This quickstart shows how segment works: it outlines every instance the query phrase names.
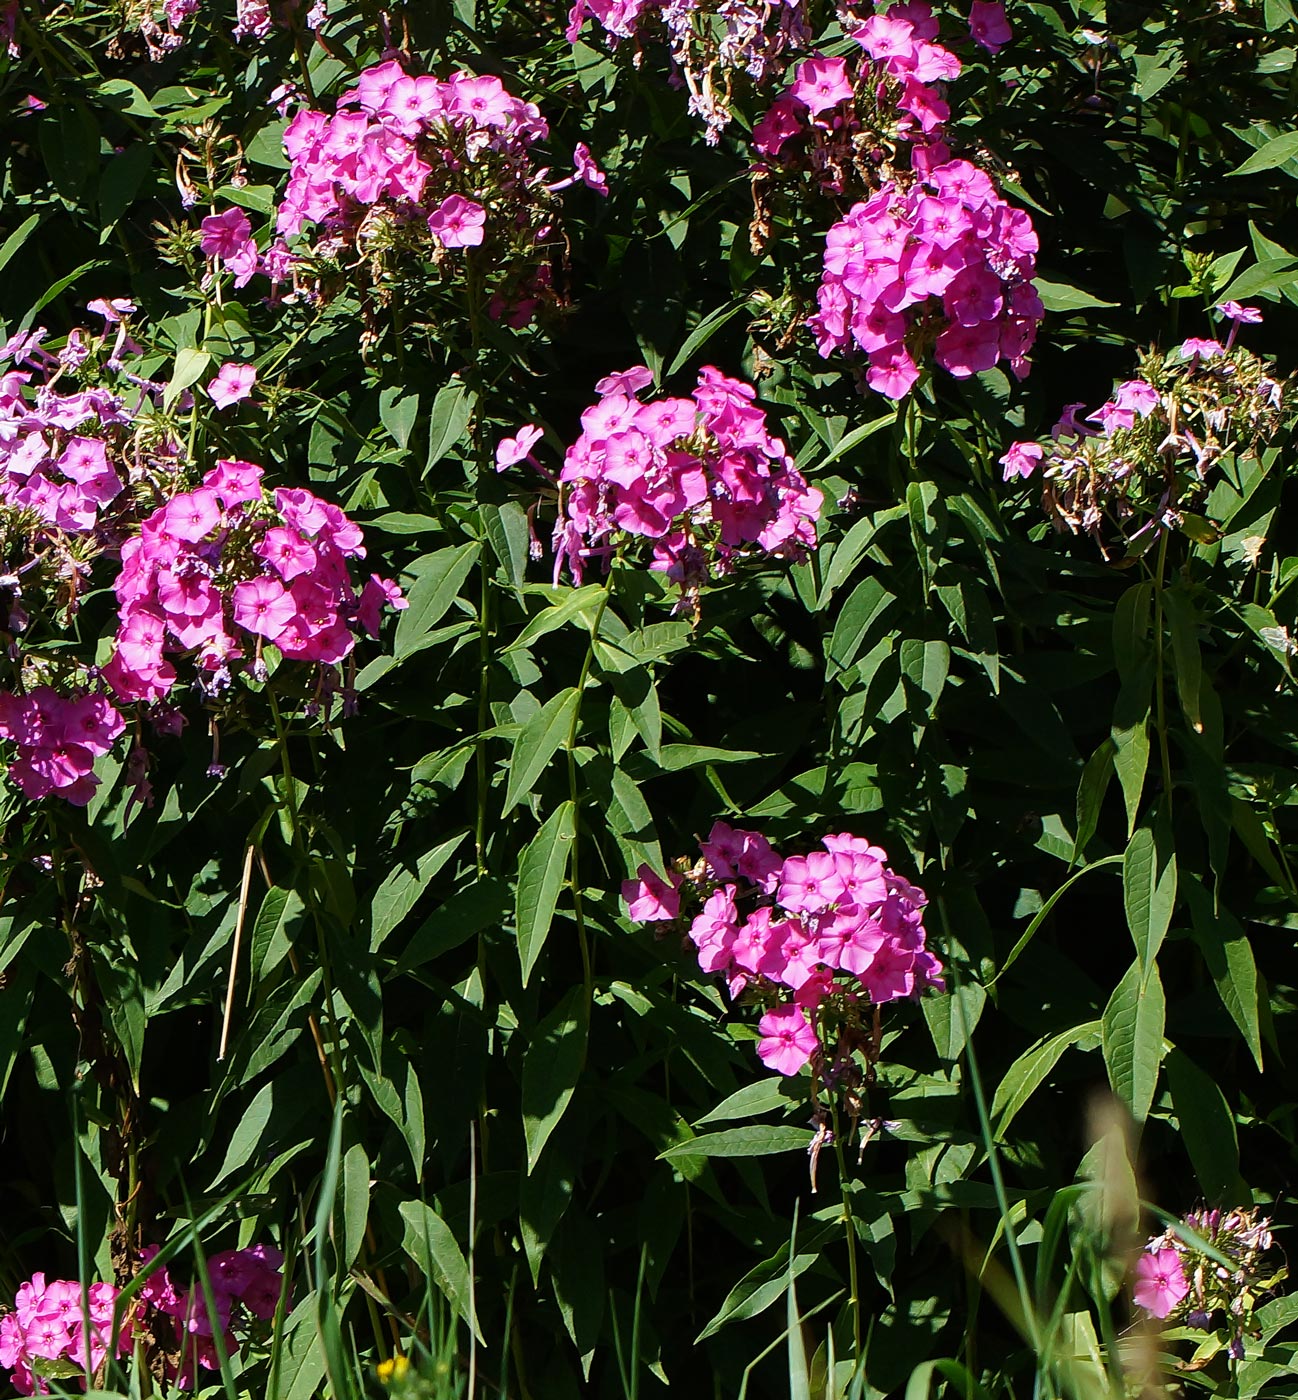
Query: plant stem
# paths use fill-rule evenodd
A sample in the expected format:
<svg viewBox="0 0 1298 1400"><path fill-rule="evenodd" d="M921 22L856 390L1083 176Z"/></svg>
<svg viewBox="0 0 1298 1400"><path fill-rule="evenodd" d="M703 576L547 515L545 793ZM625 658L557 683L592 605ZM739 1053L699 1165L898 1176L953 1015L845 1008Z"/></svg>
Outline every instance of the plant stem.
<svg viewBox="0 0 1298 1400"><path fill-rule="evenodd" d="M1164 528L1161 536L1154 579L1155 627L1155 687L1156 721L1165 798L1170 804L1172 789L1171 763L1167 734L1164 664L1164 609L1162 597L1164 585L1165 569L1170 531Z"/></svg>
<svg viewBox="0 0 1298 1400"><path fill-rule="evenodd" d="M862 1344L860 1295L854 1219L850 1201L849 1181L840 1130L840 1110L836 1097L832 1106L833 1144L838 1167L843 1221L847 1246L855 1364L860 1365Z"/></svg>
<svg viewBox="0 0 1298 1400"><path fill-rule="evenodd" d="M586 1012L588 1018L593 995L593 981L592 962L585 924L579 868L580 795L575 754L575 748L585 688L594 659L595 644L608 602L608 594L606 590L591 624L589 641L577 685L577 700L566 741L566 752L570 799L573 806L574 836L570 862L570 883L583 972Z"/></svg>

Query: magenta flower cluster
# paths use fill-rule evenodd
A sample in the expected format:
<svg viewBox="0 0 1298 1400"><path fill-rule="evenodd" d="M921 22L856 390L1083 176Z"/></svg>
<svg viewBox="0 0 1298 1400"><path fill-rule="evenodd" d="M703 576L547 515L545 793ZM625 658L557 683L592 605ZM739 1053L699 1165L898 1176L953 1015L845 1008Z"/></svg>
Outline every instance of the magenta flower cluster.
<svg viewBox="0 0 1298 1400"><path fill-rule="evenodd" d="M178 676L165 652L192 654L209 692L218 693L230 684L232 662L252 656L255 667L267 642L285 657L330 666L349 656L356 642L356 627L376 636L382 609L407 605L396 585L373 574L358 593L350 576L348 561L364 557L361 529L339 509L302 488L279 488L268 496L262 485L262 468L250 463L223 459L203 477L200 488L176 495L144 520L139 534L122 547L122 567L114 586L119 605L119 624L112 657L104 668L104 676L122 701L157 701L168 695Z"/></svg>
<svg viewBox="0 0 1298 1400"><path fill-rule="evenodd" d="M203 220L203 250L234 272L238 286L260 268L278 282L293 263L284 241L311 225L319 231L314 251L325 256L353 248L368 258L398 246L423 250L444 270L462 269L466 249L490 245L496 313L524 325L549 290L549 247L556 243L554 194L579 180L606 195L605 179L584 144L576 147L574 176L553 181L534 148L550 134L537 106L513 97L497 78L460 71L443 80L433 75L411 75L394 59L362 72L355 87L341 96L333 115L304 107L286 129L285 145L291 164L288 186L275 216L279 240L263 255L259 254L246 217L237 209Z"/></svg>
<svg viewBox="0 0 1298 1400"><path fill-rule="evenodd" d="M772 436L753 387L710 366L702 369L693 396L644 402L638 396L653 380L644 366L608 376L596 386L600 401L583 411L581 436L568 448L559 480L563 506L555 531L556 578L564 563L579 582L589 557L608 557L629 541L652 541L652 568L666 572L673 581L692 589L711 575L730 571L738 558L753 552L794 558L815 545L822 494L805 482L781 440ZM497 450L498 467L527 456L540 431L530 424Z"/></svg>
<svg viewBox="0 0 1298 1400"><path fill-rule="evenodd" d="M891 182L866 201L857 204L827 234L817 313L809 319L822 356L863 353L868 359L867 384L876 391L896 400L907 394L919 378L919 365L930 347L937 364L960 379L992 368L1003 358L1017 377L1024 377L1044 308L1032 283L1038 240L1029 216L1004 202L988 175L966 160L945 160L929 168L905 190Z"/></svg>
<svg viewBox="0 0 1298 1400"><path fill-rule="evenodd" d="M823 1009L835 1000L876 1004L944 988L941 963L927 948L922 912L927 896L888 867L886 851L848 833L826 836L818 849L782 858L762 834L716 822L702 847L703 866L689 877L703 899L702 909L691 921L689 933L703 971L724 975L732 998L753 989L770 1005L760 1022L759 1056L768 1067L784 1075L795 1074L820 1051L819 1025ZM637 878L622 885L631 919L645 922L679 918L684 875L672 873L665 880L643 864Z"/></svg>
<svg viewBox="0 0 1298 1400"><path fill-rule="evenodd" d="M212 1254L205 1263L216 1317L209 1311L201 1284L196 1281L189 1289L178 1287L164 1264L149 1273L140 1291L140 1299L174 1321L180 1334L180 1371L174 1379L183 1389L195 1387L197 1366L214 1371L220 1367L214 1337L218 1326L227 1356L239 1349L234 1327L247 1318L267 1322L274 1318L283 1290L283 1255L274 1247L259 1245ZM157 1247L149 1247L141 1256L146 1263L158 1253Z"/></svg>
<svg viewBox="0 0 1298 1400"><path fill-rule="evenodd" d="M177 683L176 657L193 657L203 692L213 699L229 686L235 662L247 661L255 678L264 680L263 646L271 643L284 658L318 667L320 692L334 690L331 669L350 655L361 632L376 636L382 611L406 606L396 585L374 574L358 588L351 567L366 554L359 527L337 507L302 489L264 490L259 465L220 460L192 491L176 491L185 473L183 453L165 419L147 411L165 387L130 370L139 349L127 333L132 304L119 299L91 304L106 322L101 335L74 329L57 355L44 347L41 329L11 340L0 352L14 366L0 377L0 518L7 543L0 583L0 624L7 634L8 685L0 689L0 737L16 748L9 775L29 800L55 794L76 805L88 804L100 782L93 769L127 728L121 707L144 703L160 731L177 733L184 720L163 701ZM87 663L74 648L25 647L26 636L66 633L101 560L109 565L119 611L111 653L103 667ZM134 756L139 800L147 800L143 750ZM134 400L100 382L113 374Z"/></svg>
<svg viewBox="0 0 1298 1400"><path fill-rule="evenodd" d="M1228 453L1257 451L1279 430L1284 406L1284 386L1273 365L1235 342L1240 327L1263 319L1258 309L1226 301L1216 309L1231 325L1224 341L1192 336L1166 355L1152 349L1141 357L1138 375L1119 384L1103 405L1079 419L1084 403L1068 404L1045 441L1018 440L999 458L1005 481L1041 476L1044 506L1058 528L1092 535L1104 548L1106 529L1118 528L1126 543L1155 538L1164 530L1183 528L1202 534L1205 526L1192 515L1207 499L1213 479L1212 469Z"/></svg>
<svg viewBox="0 0 1298 1400"><path fill-rule="evenodd" d="M44 1273L36 1273L18 1288L13 1310L0 1317L0 1365L11 1372L11 1383L20 1395L49 1394L48 1376L69 1377L88 1368L95 1372L106 1358L111 1339L113 1314L118 1291L112 1284L94 1283L83 1292L80 1282L72 1280L46 1280ZM132 1333L128 1323L121 1328L118 1338L118 1354L129 1353Z"/></svg>
<svg viewBox="0 0 1298 1400"><path fill-rule="evenodd" d="M911 2L870 17L851 34L864 52L854 64L841 57L812 57L799 64L793 81L752 130L752 146L761 155L789 167L809 167L823 190L842 194L863 147L870 163L878 165L897 143L918 142L917 164L929 140L938 141L951 112L943 96L943 84L960 75L961 61L938 41L938 24L927 5Z"/></svg>
<svg viewBox="0 0 1298 1400"><path fill-rule="evenodd" d="M1181 1223L1148 1240L1133 1270L1133 1301L1152 1317L1206 1330L1223 1324L1230 1334L1225 1348L1236 1361L1245 1355L1244 1338L1256 1330L1254 1310L1287 1276L1287 1266L1272 1253L1274 1244L1272 1220L1257 1209L1210 1209L1191 1211Z"/></svg>

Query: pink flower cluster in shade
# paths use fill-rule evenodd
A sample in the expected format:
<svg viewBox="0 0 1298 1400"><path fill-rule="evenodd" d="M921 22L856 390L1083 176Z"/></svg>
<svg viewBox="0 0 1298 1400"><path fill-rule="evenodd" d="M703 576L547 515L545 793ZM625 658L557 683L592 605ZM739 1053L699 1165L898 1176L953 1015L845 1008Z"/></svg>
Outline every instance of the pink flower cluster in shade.
<svg viewBox="0 0 1298 1400"><path fill-rule="evenodd" d="M938 25L927 5L914 3L892 6L886 14L874 14L852 33L863 52L854 64L841 57L815 56L799 64L792 82L752 130L752 145L760 155L787 168L809 168L827 192L842 193L858 150L863 143L884 156L880 141L921 143L914 159L918 165L927 142L938 142L951 111L943 96L943 84L960 75L960 60L937 41Z"/></svg>
<svg viewBox="0 0 1298 1400"><path fill-rule="evenodd" d="M725 976L732 998L751 987L778 999L760 1022L759 1056L768 1067L786 1076L798 1072L818 1050L817 1011L834 994L865 998L874 1005L944 987L941 962L927 949L922 912L927 897L886 866L887 852L848 832L825 837L819 849L782 858L762 834L716 822L701 849L705 861L707 897L689 928L702 970ZM683 876L672 873L664 880L645 864L622 888L632 920L653 921L679 918Z"/></svg>
<svg viewBox="0 0 1298 1400"><path fill-rule="evenodd" d="M628 539L652 540L652 567L691 587L713 574L729 572L737 558L753 551L793 558L816 543L816 528L823 497L796 469L784 443L770 433L764 410L755 404L755 388L710 366L703 368L692 396L644 402L638 396L653 380L643 366L604 378L597 386L600 400L582 413L582 434L568 450L560 476L564 507L555 532L556 574L565 561L576 580L582 577L583 562L593 554L609 555Z"/></svg>
<svg viewBox="0 0 1298 1400"><path fill-rule="evenodd" d="M225 1251L208 1256L206 1268L216 1315L227 1356L237 1351L238 1343L233 1329L244 1315L263 1321L273 1320L283 1292L283 1255L276 1248L258 1244L243 1249ZM179 1324L181 1353L180 1374L174 1378L181 1387L194 1387L196 1367L215 1370L220 1366L214 1340L214 1323L200 1282L187 1289L177 1287L165 1265L150 1272L141 1288L139 1298ZM156 1245L143 1251L142 1260L147 1264L158 1252Z"/></svg>
<svg viewBox="0 0 1298 1400"><path fill-rule="evenodd" d="M23 693L0 690L0 737L16 745L18 756L9 767L9 775L30 801L55 793L76 807L87 805L100 781L92 772L96 758L109 752L126 723L108 695L95 688L75 694L63 695L50 685L41 685Z"/></svg>
<svg viewBox="0 0 1298 1400"><path fill-rule="evenodd" d="M228 686L233 662L252 654L256 666L264 643L273 644L286 658L329 666L346 658L354 647L358 630L377 636L382 609L407 606L395 584L374 575L357 591L348 562L365 557L361 529L338 507L301 488L279 488L267 495L259 465L223 459L203 477L199 488L175 495L143 521L140 533L122 546L122 567L114 586L120 609L113 654L102 673L120 699L127 702L162 700L178 678L169 654L191 655L213 694Z"/></svg>
<svg viewBox="0 0 1298 1400"><path fill-rule="evenodd" d="M52 529L66 533L95 532L107 508L119 499L126 484L110 457L112 443L123 436L134 415L120 395L92 382L75 389L69 381L61 391L55 384L75 373L92 356L106 356L110 369L122 370L122 356L138 350L127 334L125 315L109 303L97 303L107 310L103 332L97 334L78 328L69 333L64 347L57 355L44 347L45 328L12 337L0 350L0 366L11 366L0 375L0 503L31 510Z"/></svg>
<svg viewBox="0 0 1298 1400"><path fill-rule="evenodd" d="M817 313L808 319L823 358L839 351L868 357L867 384L876 391L896 400L907 394L919 378L919 365L931 347L936 364L962 379L992 368L1003 358L1018 377L1023 377L1044 309L1032 284L1038 241L1029 216L1002 200L988 174L964 160L941 160L905 190L890 182L866 201L857 204L827 234Z"/></svg>
<svg viewBox="0 0 1298 1400"><path fill-rule="evenodd" d="M594 21L613 45L628 39L635 45L635 63L639 67L645 46L666 41L675 85L688 89L690 112L704 122L707 143L716 144L731 119L730 100L734 79L741 74L759 85L781 71L789 55L809 43L812 33L805 0L777 0L760 4L737 3L733 0L674 0L664 5L645 0L573 0L565 36L570 43L576 43L588 18Z"/></svg>
<svg viewBox="0 0 1298 1400"><path fill-rule="evenodd" d="M44 1273L36 1273L18 1288L13 1310L0 1317L0 1366L10 1370L13 1387L20 1395L49 1394L49 1387L40 1374L40 1362L62 1363L95 1372L104 1360L111 1340L113 1312L118 1290L107 1282L90 1284L83 1295L81 1284L73 1280L46 1280ZM118 1354L128 1354L131 1346L130 1326L123 1325L118 1337ZM88 1312L89 1332L85 1329Z"/></svg>

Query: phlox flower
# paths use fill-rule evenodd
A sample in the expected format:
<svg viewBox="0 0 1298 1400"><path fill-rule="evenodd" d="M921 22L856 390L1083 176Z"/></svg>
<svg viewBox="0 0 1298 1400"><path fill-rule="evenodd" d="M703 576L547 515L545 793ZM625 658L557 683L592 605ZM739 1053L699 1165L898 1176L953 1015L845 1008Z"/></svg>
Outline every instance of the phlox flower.
<svg viewBox="0 0 1298 1400"><path fill-rule="evenodd" d="M520 428L514 437L503 438L497 445L495 453L495 467L497 471L504 471L510 466L527 459L533 448L543 435L542 429L531 423Z"/></svg>
<svg viewBox="0 0 1298 1400"><path fill-rule="evenodd" d="M807 109L813 116L852 98L853 90L845 61L840 58L807 59L799 65L790 95Z"/></svg>
<svg viewBox="0 0 1298 1400"><path fill-rule="evenodd" d="M574 164L578 176L587 186L606 198L609 193L606 175L596 163L588 146L579 142L574 149Z"/></svg>
<svg viewBox="0 0 1298 1400"><path fill-rule="evenodd" d="M1165 1319L1189 1291L1179 1254L1175 1249L1168 1248L1144 1253L1136 1265L1133 1295L1135 1302L1156 1318Z"/></svg>
<svg viewBox="0 0 1298 1400"><path fill-rule="evenodd" d="M1243 305L1235 301L1227 301L1219 304L1216 308L1223 316L1238 323L1260 323L1263 319L1263 315L1260 309Z"/></svg>
<svg viewBox="0 0 1298 1400"><path fill-rule="evenodd" d="M250 396L257 372L253 366L230 362L222 365L217 374L205 387L218 409L224 409Z"/></svg>
<svg viewBox="0 0 1298 1400"><path fill-rule="evenodd" d="M819 1042L815 1031L800 1008L792 1003L775 1008L762 1017L758 1027L761 1037L758 1046L758 1055L767 1067L785 1076L795 1075L819 1048Z"/></svg>
<svg viewBox="0 0 1298 1400"><path fill-rule="evenodd" d="M446 198L437 209L428 216L428 228L445 248L476 246L483 244L486 211L479 205L459 195L451 195Z"/></svg>
<svg viewBox="0 0 1298 1400"><path fill-rule="evenodd" d="M1005 454L997 460L1004 467L1003 479L1007 482L1016 476L1025 479L1029 478L1044 457L1044 450L1040 444L1030 441L1014 442Z"/></svg>
<svg viewBox="0 0 1298 1400"><path fill-rule="evenodd" d="M226 210L221 214L205 217L202 221L200 247L204 255L226 259L232 257L245 247L251 236L251 225L245 213L237 207Z"/></svg>
<svg viewBox="0 0 1298 1400"><path fill-rule="evenodd" d="M628 906L628 917L635 922L669 921L678 917L680 910L680 890L684 877L669 871L666 879L661 878L648 864L642 863L638 869L636 879L622 882L622 895Z"/></svg>
<svg viewBox="0 0 1298 1400"><path fill-rule="evenodd" d="M973 0L970 11L969 24L971 37L989 53L994 55L1012 39L1012 31L1007 19L1003 0Z"/></svg>

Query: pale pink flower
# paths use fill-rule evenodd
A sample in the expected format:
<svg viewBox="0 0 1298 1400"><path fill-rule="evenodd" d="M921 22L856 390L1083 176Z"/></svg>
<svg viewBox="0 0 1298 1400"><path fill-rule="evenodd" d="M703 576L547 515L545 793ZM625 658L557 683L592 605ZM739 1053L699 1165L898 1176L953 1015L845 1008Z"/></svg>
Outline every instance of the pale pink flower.
<svg viewBox="0 0 1298 1400"><path fill-rule="evenodd" d="M254 366L229 362L221 366L216 376L207 384L206 389L218 409L224 409L250 396L256 377Z"/></svg>

